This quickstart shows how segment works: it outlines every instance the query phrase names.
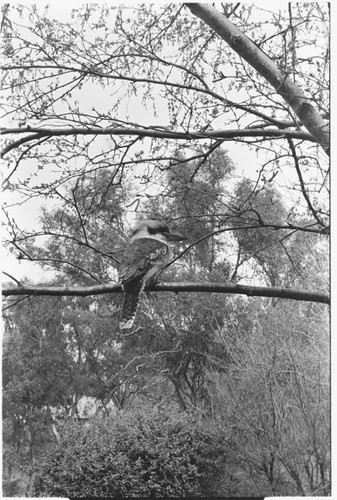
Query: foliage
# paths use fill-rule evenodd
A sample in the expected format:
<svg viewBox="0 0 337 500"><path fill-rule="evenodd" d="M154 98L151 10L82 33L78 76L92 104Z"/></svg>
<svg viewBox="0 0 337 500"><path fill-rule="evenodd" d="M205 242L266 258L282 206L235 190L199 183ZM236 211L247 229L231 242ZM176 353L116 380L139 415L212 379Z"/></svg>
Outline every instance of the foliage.
<svg viewBox="0 0 337 500"><path fill-rule="evenodd" d="M233 164L225 150L218 148L202 161L196 160L189 161L183 157L167 171L165 182L166 188L163 194L154 200L150 200L145 206L150 213L154 213L153 206L157 209L157 204L160 204L161 209L158 215L165 214L174 220L178 220L180 231L188 236L189 241L199 242L191 249L188 258L188 267L191 275L199 273L210 272L215 264L217 254L221 251L222 245L214 233L222 227L223 221L220 215L229 196L226 186L226 180L230 179L234 169ZM176 158L179 159L179 151Z"/></svg>
<svg viewBox="0 0 337 500"><path fill-rule="evenodd" d="M36 493L40 496L65 496L76 497L93 496L97 497L182 496L203 496L212 493L212 477L219 473L220 464L223 468L226 458L220 443L211 429L200 425L193 414L180 414L171 409L151 410L144 408L140 411L123 413L112 419L94 420L85 428L73 425L68 428L61 445L46 457L36 480Z"/></svg>
<svg viewBox="0 0 337 500"><path fill-rule="evenodd" d="M26 405L36 408L40 408L48 403L55 406L66 397L67 390L71 390L72 380L72 367L71 358L66 345L66 339L62 330L62 309L60 305L61 299L46 299L37 302L32 299L29 305L21 303L17 310L15 321L12 321L4 340L3 365L3 378L5 402L10 401L10 405L14 404L17 409ZM4 407L5 413L7 407L5 403Z"/></svg>
<svg viewBox="0 0 337 500"><path fill-rule="evenodd" d="M272 286L293 286L301 282L306 285L305 275L309 281L307 257L309 259L308 245L317 250L321 245L325 246L319 235L296 231L296 227L306 227L310 230L310 221L298 214L295 219L295 209L291 214L279 191L271 181L259 188L251 180L245 179L237 184L234 192L235 198L233 205L233 216L230 222L238 245L238 260L234 275L239 276L238 268L248 261L256 269L260 276ZM296 225L292 231L287 230L284 221L289 220L292 216Z"/></svg>

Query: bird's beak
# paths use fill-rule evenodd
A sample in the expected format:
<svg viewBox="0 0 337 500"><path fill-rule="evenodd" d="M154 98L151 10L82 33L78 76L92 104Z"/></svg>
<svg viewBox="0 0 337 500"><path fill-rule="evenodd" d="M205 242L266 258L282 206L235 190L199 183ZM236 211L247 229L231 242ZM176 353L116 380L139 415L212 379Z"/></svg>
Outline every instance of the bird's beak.
<svg viewBox="0 0 337 500"><path fill-rule="evenodd" d="M166 235L167 239L167 240L172 241L180 241L185 240L188 238L178 233L171 233L171 232Z"/></svg>

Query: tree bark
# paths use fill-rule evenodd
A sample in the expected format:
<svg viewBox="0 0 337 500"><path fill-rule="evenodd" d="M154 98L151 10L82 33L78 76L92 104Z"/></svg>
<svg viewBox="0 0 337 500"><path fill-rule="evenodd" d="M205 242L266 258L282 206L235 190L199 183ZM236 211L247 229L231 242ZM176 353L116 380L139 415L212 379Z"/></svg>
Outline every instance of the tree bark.
<svg viewBox="0 0 337 500"><path fill-rule="evenodd" d="M147 291L166 292L173 292L177 293L186 292L199 292L216 293L239 294L250 296L272 297L330 304L330 298L328 294L303 290L290 289L278 287L258 287L246 285L230 284L203 282L184 282L180 283L161 283L144 289ZM82 296L97 295L109 293L118 293L122 292L122 287L118 284L111 284L107 285L102 285L83 287L30 286L7 287L2 290L4 296L40 295L59 296Z"/></svg>
<svg viewBox="0 0 337 500"><path fill-rule="evenodd" d="M290 75L286 72L280 70L270 57L264 52L249 38L245 35L234 25L230 22L226 16L215 9L212 5L205 3L185 3L186 7L188 7L193 14L201 19L213 29L221 38L225 40L232 49L245 60L262 76L267 80L291 107L294 111L299 119L322 147L329 156L330 149L330 142L328 122L322 118L313 106L311 102L291 79Z"/></svg>

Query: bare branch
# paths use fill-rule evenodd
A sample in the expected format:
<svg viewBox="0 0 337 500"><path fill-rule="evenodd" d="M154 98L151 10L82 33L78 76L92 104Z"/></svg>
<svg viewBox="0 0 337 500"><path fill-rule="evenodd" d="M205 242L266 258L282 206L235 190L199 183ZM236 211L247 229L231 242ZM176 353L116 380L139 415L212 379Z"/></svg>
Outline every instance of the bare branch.
<svg viewBox="0 0 337 500"><path fill-rule="evenodd" d="M286 139L288 140L289 145L294 161L295 168L298 176L301 188L302 193L307 203L309 209L312 214L320 226L325 227L324 223L318 215L318 214L317 210L315 210L308 195L302 175L295 147L293 142L290 138Z"/></svg>
<svg viewBox="0 0 337 500"><path fill-rule="evenodd" d="M57 238L62 238L66 240L74 241L76 243L80 246L85 247L91 250L97 254L112 260L118 264L119 264L119 260L114 257L112 253L107 253L75 237L69 234L63 234L53 231L45 230L41 232L34 232L30 234L22 236L14 236L16 238L7 242L14 245L19 251L23 252L23 248L16 246L21 242L29 240L31 238L43 237L48 236L53 236ZM28 259L31 260L29 255L27 255Z"/></svg>
<svg viewBox="0 0 337 500"><path fill-rule="evenodd" d="M217 32L219 36L227 42L231 48L250 64L255 70L267 80L291 107L310 133L315 137L317 142L321 145L326 153L329 154L330 147L329 130L328 123L320 115L312 105L310 100L303 93L291 80L289 74L279 69L272 59L264 52L248 37L227 19L227 17L215 9L212 5L204 3L186 3L186 5L194 15L200 18L213 29Z"/></svg>
<svg viewBox="0 0 337 500"><path fill-rule="evenodd" d="M22 65L16 66L0 66L0 70L7 71L18 69L22 71L35 69L37 70L54 69L58 71L62 69L68 72L79 72L84 76L89 76L115 80L129 81L135 83L145 83L162 86L169 88L179 88L211 96L225 105L232 108L236 108L258 117L270 124L284 128L283 121L261 112L249 104L242 104L234 102L211 90L201 76L187 68L178 64L166 61L157 56L146 55L147 59L160 62L161 64L173 67L178 68L191 75L202 83L203 87L172 82L152 79L147 78L131 77L127 75L118 75L99 71L91 67L89 68L66 66L58 64L54 65L40 65L36 64L27 66ZM133 58L144 57L144 54L130 53L127 55ZM292 126L296 126L296 122L290 122Z"/></svg>
<svg viewBox="0 0 337 500"><path fill-rule="evenodd" d="M170 266L179 259L193 247L199 243L218 234L231 231L246 230L254 228L255 229L259 229L264 228L272 230L289 230L293 231L297 230L301 231L314 233L319 234L329 234L329 227L325 230L319 230L314 228L306 227L295 226L291 224L283 225L277 225L267 224L262 222L261 224L256 224L248 225L233 227L228 227L214 231L206 235L195 241L189 245L180 253L176 257L170 261L166 267Z"/></svg>
<svg viewBox="0 0 337 500"><path fill-rule="evenodd" d="M311 142L316 142L316 140L310 133L298 130L282 129L273 129L255 128L224 130L201 132L175 132L168 129L162 128L160 130L152 128L116 128L82 127L55 128L24 127L26 128L8 128L0 129L1 135L10 134L19 134L32 132L32 134L18 140L14 141L3 148L1 152L2 157L12 150L27 142L35 140L44 137L78 135L122 135L129 136L148 137L164 139L187 140L215 139L216 140L235 140L242 137L249 137L275 138L290 138L303 140L307 140Z"/></svg>
<svg viewBox="0 0 337 500"><path fill-rule="evenodd" d="M22 286L21 282L19 281L14 277L10 274L4 271L1 272L12 280L16 282L18 286Z"/></svg>

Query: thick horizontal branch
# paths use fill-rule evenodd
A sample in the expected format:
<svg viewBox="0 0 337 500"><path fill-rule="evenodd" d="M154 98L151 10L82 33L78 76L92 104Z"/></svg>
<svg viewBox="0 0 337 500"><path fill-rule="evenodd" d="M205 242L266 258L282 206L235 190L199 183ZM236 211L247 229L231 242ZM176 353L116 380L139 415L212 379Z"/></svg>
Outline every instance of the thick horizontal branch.
<svg viewBox="0 0 337 500"><path fill-rule="evenodd" d="M241 129L223 130L203 132L175 132L163 127L159 128L115 128L85 127L53 128L25 127L23 128L5 128L0 130L2 135L9 134L18 134L29 133L30 135L26 136L11 143L4 147L0 155L3 156L13 149L24 143L45 137L77 135L107 135L149 137L154 138L184 140L199 140L204 139L227 140L234 140L237 138L251 137L274 138L289 138L316 142L315 138L308 132L298 130L282 129Z"/></svg>
<svg viewBox="0 0 337 500"><path fill-rule="evenodd" d="M26 127L2 128L0 131L2 135L9 134L14 134L31 133L35 135L32 138L47 136L74 135L131 135L131 136L138 135L142 137L182 139L202 139L213 138L215 139L241 137L291 137L316 142L315 138L309 133L301 130L271 128L267 129L263 128L232 129L228 130L215 130L204 132L195 132L173 131L165 127L156 127L152 128L148 127L109 127L105 128L97 127L61 127L63 128L33 127L28 126Z"/></svg>
<svg viewBox="0 0 337 500"><path fill-rule="evenodd" d="M274 297L304 301L315 302L329 304L331 299L327 294L311 292L303 290L297 290L277 287L273 288L265 287L258 287L246 285L241 285L205 282L184 282L180 283L162 283L146 288L145 291L168 292L172 292L176 293L187 292L222 293L233 294L241 294L249 296ZM64 287L42 286L33 286L5 287L2 291L4 296L32 295L67 296L82 296L97 295L111 293L119 293L123 291L120 284L110 284L85 287Z"/></svg>

